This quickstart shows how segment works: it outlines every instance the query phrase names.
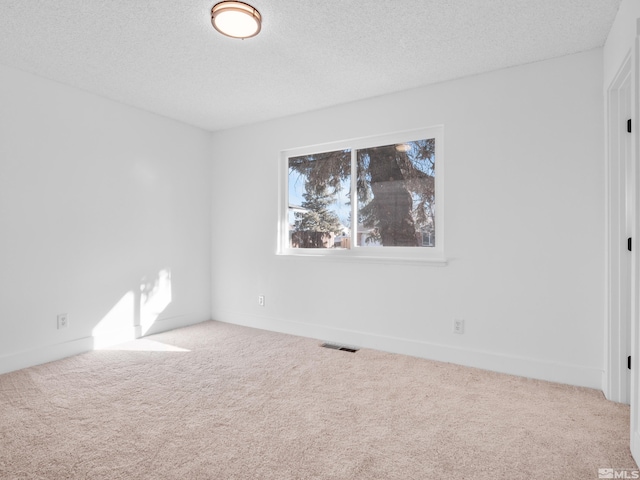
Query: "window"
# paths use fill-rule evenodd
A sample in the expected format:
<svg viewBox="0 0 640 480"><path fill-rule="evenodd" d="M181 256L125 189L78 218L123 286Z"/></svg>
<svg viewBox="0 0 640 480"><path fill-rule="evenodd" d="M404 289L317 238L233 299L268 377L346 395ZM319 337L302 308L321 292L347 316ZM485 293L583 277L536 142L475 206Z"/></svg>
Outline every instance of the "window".
<svg viewBox="0 0 640 480"><path fill-rule="evenodd" d="M281 167L281 198L279 254L327 256L424 260L443 262L443 169L442 126L378 137L354 140L282 152Z"/></svg>

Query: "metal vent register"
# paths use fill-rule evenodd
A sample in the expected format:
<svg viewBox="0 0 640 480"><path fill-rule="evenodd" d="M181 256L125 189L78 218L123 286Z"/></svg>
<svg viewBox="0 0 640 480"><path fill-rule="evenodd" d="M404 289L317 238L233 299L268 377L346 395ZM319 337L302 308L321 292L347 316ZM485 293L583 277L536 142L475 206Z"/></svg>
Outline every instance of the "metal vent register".
<svg viewBox="0 0 640 480"><path fill-rule="evenodd" d="M322 346L321 347L332 349L354 353L358 351L358 349L356 348L346 346L337 344L328 343L324 343L320 345Z"/></svg>

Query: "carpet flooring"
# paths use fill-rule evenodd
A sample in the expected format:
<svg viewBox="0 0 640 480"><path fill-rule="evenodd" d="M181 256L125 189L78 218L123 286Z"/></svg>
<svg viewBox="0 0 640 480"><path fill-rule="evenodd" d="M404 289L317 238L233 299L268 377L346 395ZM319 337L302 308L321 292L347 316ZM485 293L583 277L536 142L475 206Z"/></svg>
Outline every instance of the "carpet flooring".
<svg viewBox="0 0 640 480"><path fill-rule="evenodd" d="M263 479L419 479L599 479L599 468L638 469L629 452L629 407L607 401L599 391L545 382L366 349L352 353L319 347L319 341L216 322L205 323L152 336L108 350L96 351L0 376L0 479Z"/></svg>

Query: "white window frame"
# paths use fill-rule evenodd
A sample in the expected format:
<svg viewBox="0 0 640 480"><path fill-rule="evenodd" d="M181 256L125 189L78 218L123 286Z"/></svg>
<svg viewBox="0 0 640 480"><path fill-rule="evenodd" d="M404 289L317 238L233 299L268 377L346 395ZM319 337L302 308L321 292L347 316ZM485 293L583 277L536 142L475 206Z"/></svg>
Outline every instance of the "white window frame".
<svg viewBox="0 0 640 480"><path fill-rule="evenodd" d="M330 259L403 263L428 263L436 265L446 265L444 245L444 144L444 127L440 125L431 127L369 137L363 137L304 147L288 149L280 152L279 165L279 186L277 255L304 257L318 257ZM356 192L356 150L409 142L431 138L435 139L435 196L436 214L434 219L435 227L435 247L397 247L393 246L367 247L356 246L352 241L352 247L343 249L309 248L290 248L289 243L289 227L288 223L289 197L289 158L306 155L347 149L351 150L351 191ZM352 218L357 219L357 202L352 202ZM352 236L355 230L352 226Z"/></svg>

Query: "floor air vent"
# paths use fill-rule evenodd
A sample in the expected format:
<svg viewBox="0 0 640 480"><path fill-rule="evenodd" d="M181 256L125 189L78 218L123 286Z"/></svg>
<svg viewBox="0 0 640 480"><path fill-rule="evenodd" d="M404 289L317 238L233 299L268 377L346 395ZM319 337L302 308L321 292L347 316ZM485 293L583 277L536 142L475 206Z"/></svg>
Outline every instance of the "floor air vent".
<svg viewBox="0 0 640 480"><path fill-rule="evenodd" d="M354 353L358 351L358 349L353 348L337 344L328 343L325 343L321 344L321 347L327 348Z"/></svg>

